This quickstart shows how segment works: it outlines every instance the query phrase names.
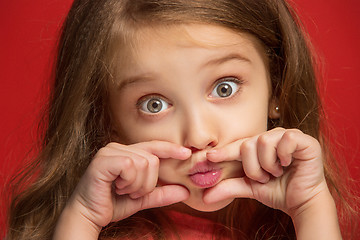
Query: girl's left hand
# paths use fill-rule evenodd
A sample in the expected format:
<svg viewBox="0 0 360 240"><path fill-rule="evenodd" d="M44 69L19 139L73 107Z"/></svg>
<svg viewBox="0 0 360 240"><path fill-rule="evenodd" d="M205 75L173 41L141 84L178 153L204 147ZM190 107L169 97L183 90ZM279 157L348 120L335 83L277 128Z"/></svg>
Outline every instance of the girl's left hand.
<svg viewBox="0 0 360 240"><path fill-rule="evenodd" d="M208 189L204 196L204 202L211 203L232 198L250 198L255 199L272 208L280 209L292 217L300 207L309 202L321 192L328 191L323 169L322 157L322 152L319 142L311 136L307 135L296 129L289 129L277 128L254 137L239 140L229 144L221 148L215 149L207 153L208 160L213 162L234 161L234 160L241 161L246 176L242 178L233 178L224 180L211 189Z"/></svg>

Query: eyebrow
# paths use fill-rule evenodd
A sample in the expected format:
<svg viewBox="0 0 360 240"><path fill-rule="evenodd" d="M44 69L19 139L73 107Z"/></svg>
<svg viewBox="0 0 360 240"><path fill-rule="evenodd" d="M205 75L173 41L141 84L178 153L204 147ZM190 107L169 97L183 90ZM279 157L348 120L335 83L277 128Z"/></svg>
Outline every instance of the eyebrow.
<svg viewBox="0 0 360 240"><path fill-rule="evenodd" d="M242 61L244 62L251 63L250 59L247 58L237 53L231 53L231 54L223 56L219 58L213 59L207 62L203 65L204 67L209 66L215 65L219 65L229 61L236 60Z"/></svg>
<svg viewBox="0 0 360 240"><path fill-rule="evenodd" d="M136 84L134 83L148 82L152 80L154 78L151 78L149 74L140 74L142 75L131 76L133 77L124 78L124 79L120 81L119 85L117 87L118 90L120 90L124 88L129 85Z"/></svg>
<svg viewBox="0 0 360 240"><path fill-rule="evenodd" d="M231 54L220 57L215 59L211 59L211 60L202 65L202 67L207 67L215 65L220 65L229 61L236 60L244 62L251 63L251 61L247 58L239 54L235 53L231 53ZM120 90L124 88L129 85L136 84L134 83L148 82L153 80L153 79L150 74L139 74L141 75L132 76L124 79L120 81L120 83L117 88L118 89Z"/></svg>

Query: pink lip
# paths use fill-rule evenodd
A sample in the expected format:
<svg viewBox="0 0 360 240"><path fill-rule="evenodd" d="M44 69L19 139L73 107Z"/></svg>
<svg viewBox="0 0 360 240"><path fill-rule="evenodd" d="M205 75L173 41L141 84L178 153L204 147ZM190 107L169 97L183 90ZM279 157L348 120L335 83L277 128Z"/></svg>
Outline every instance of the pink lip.
<svg viewBox="0 0 360 240"><path fill-rule="evenodd" d="M195 165L189 172L189 177L193 184L201 188L208 188L213 186L216 185L219 180L221 176L221 168L220 168L215 164L208 161L203 161L205 162L200 162Z"/></svg>

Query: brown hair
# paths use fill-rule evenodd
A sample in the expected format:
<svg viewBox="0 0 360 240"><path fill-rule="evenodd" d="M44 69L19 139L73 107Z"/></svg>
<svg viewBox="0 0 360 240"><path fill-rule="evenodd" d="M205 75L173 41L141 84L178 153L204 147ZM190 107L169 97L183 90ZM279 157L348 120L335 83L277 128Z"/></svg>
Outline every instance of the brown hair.
<svg viewBox="0 0 360 240"><path fill-rule="evenodd" d="M126 47L131 32L142 26L187 23L197 23L214 24L253 35L263 44L269 58L273 97L279 100L282 119L277 122L269 122L269 128L280 126L287 128L297 128L319 140L322 145L325 157L325 174L331 190L342 209L352 209L344 196L345 187L338 184L337 165L328 148L322 125L323 113L318 94L313 58L299 20L292 8L283 0L133 0L75 0L64 24L59 46L57 61L54 72L54 84L46 117L46 130L43 137L42 150L32 165L17 176L17 186L22 186L36 175L35 180L23 191L13 193L13 200L10 209L8 239L47 239L51 238L56 222L70 195L96 152L110 141L111 122L108 109L108 82L112 80L114 71L113 60L121 42ZM264 206L252 200L238 199L223 211L219 220L228 234L234 239L295 238L295 232L290 218L284 213ZM148 219L142 223L156 238L166 238L161 228L167 221L166 216L161 215L161 210L145 210L127 219L110 225L102 231L101 237L109 237L115 234L134 238L139 223L138 219ZM345 221L350 221L345 217L350 215L349 211L341 214ZM240 212L242 217L234 217ZM219 232L213 234L218 235L224 234Z"/></svg>

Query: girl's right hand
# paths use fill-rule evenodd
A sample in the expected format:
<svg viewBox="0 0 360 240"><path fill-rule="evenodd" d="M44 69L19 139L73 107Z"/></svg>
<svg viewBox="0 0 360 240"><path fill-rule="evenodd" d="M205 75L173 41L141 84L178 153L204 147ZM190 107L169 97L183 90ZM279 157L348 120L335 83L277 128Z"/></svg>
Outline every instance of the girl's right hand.
<svg viewBox="0 0 360 240"><path fill-rule="evenodd" d="M71 197L65 209L72 211L71 215L77 214L87 221L95 228L100 231L102 227L112 222L124 219L141 210L168 205L186 200L189 196L189 192L185 187L177 185L169 185L157 187L159 164L160 159L171 158L181 160L185 160L189 158L191 154L190 150L179 145L167 142L157 141L150 141L127 146L116 143L111 143L99 150L83 175Z"/></svg>

